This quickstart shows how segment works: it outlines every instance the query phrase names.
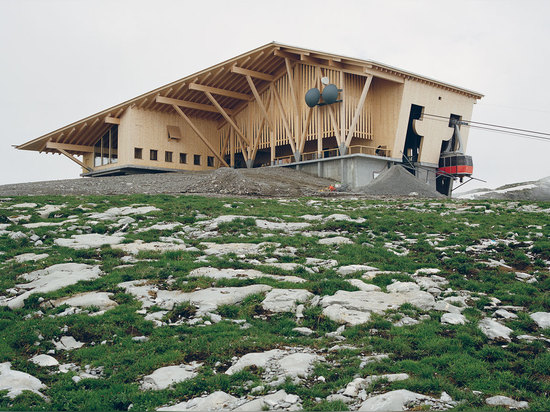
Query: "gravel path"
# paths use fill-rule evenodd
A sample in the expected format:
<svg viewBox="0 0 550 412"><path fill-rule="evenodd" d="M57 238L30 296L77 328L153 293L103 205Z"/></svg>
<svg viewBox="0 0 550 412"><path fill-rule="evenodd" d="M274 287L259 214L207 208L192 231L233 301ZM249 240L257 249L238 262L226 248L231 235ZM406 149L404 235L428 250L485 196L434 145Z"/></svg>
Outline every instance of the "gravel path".
<svg viewBox="0 0 550 412"><path fill-rule="evenodd" d="M144 174L60 180L4 185L0 186L0 196L49 195L104 195L127 194L180 194L184 193L195 194L254 196L277 197L285 197L321 195L333 193L327 191L328 186L336 182L330 180L313 176L287 168L272 168L240 169L221 168L213 171L170 173Z"/></svg>

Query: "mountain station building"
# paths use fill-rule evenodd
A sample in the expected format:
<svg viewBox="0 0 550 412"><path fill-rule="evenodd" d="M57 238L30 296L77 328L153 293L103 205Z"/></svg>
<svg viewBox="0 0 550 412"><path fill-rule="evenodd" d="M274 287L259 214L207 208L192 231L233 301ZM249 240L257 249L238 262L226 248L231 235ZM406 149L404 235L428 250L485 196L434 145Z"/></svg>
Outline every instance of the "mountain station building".
<svg viewBox="0 0 550 412"><path fill-rule="evenodd" d="M98 176L151 172L195 171L227 167L293 167L318 176L333 178L354 188L368 184L381 172L395 164L402 164L419 178L449 195L456 175L438 173L443 152L455 149L457 137L462 151L468 142L468 127L460 127L462 119L471 119L473 105L483 96L479 93L372 61L363 60L274 43L263 46L68 125L15 147L19 149L61 154L82 166L82 176Z"/></svg>

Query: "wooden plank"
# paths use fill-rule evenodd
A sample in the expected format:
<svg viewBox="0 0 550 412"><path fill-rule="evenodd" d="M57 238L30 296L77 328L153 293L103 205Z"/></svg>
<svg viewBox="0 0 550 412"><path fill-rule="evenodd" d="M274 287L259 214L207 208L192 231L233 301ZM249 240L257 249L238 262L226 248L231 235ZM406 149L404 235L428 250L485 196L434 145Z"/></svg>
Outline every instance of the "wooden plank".
<svg viewBox="0 0 550 412"><path fill-rule="evenodd" d="M293 102L294 107L296 111L296 115L298 116L298 107L296 89L295 90L294 80L292 72L292 69L289 58L285 58L285 64L287 75L289 79L289 84L293 98L292 100Z"/></svg>
<svg viewBox="0 0 550 412"><path fill-rule="evenodd" d="M354 132L362 109L364 105L369 88L372 81L372 76L369 76L366 81L361 95L351 124L349 130L345 143L346 147L349 147Z"/></svg>
<svg viewBox="0 0 550 412"><path fill-rule="evenodd" d="M246 75L246 78L249 85L261 111L263 115L265 120L267 120L268 123L271 130L275 130L274 129L273 125L268 115L266 107L265 107L261 98L251 77L252 76Z"/></svg>
<svg viewBox="0 0 550 412"><path fill-rule="evenodd" d="M298 60L300 58L298 54L295 54L287 52L280 50L275 49L274 51L274 55L280 57L282 57L286 59Z"/></svg>
<svg viewBox="0 0 550 412"><path fill-rule="evenodd" d="M231 71L233 73L251 76L252 77L271 82L274 80L274 76L272 75L256 71L242 68L237 66L232 66Z"/></svg>
<svg viewBox="0 0 550 412"><path fill-rule="evenodd" d="M174 109L187 123L193 130L202 141L220 162L222 164L227 167L228 166L224 159L220 157L220 156L203 134L200 131L191 120L177 105L173 104Z"/></svg>
<svg viewBox="0 0 550 412"><path fill-rule="evenodd" d="M105 116L104 122L108 124L119 125L120 125L121 120L118 118L113 117L109 116L107 116L106 118Z"/></svg>
<svg viewBox="0 0 550 412"><path fill-rule="evenodd" d="M242 140L246 142L249 147L251 145L250 141L246 138L240 129L228 114L224 108L222 108L210 92L206 91L204 92L208 98L217 109L219 112L234 129Z"/></svg>
<svg viewBox="0 0 550 412"><path fill-rule="evenodd" d="M235 166L235 153L236 149L234 132L233 132L231 128L229 128L229 133L230 139L229 137L230 143L230 165L233 169Z"/></svg>
<svg viewBox="0 0 550 412"><path fill-rule="evenodd" d="M94 151L94 147L92 146L80 145L51 142L47 142L45 148L50 149L62 149L66 151L71 151L85 153L93 153Z"/></svg>
<svg viewBox="0 0 550 412"><path fill-rule="evenodd" d="M270 164L273 165L274 165L275 157L275 142L274 133L272 130L270 133Z"/></svg>
<svg viewBox="0 0 550 412"><path fill-rule="evenodd" d="M330 117L333 127L333 128L338 145L342 145L342 139L339 130L337 122L335 116L334 110L331 104L326 106L328 108Z"/></svg>
<svg viewBox="0 0 550 412"><path fill-rule="evenodd" d="M292 135L286 118L286 114L283 107L280 96L278 92L274 86L272 84L272 93L274 94L280 113L284 128L285 128L289 141L292 151L295 152L296 150Z"/></svg>
<svg viewBox="0 0 550 412"><path fill-rule="evenodd" d="M63 149L61 148L57 148L57 149L60 153L64 155L71 160L78 164L85 169L91 172L93 169L86 165L82 162L76 158L74 157Z"/></svg>
<svg viewBox="0 0 550 412"><path fill-rule="evenodd" d="M179 106L187 108L216 113L219 113L219 111L216 107L209 105L192 102L176 99L174 99L162 96L157 96L156 101L157 103L168 104L174 106ZM231 109L223 109L228 115L232 115L233 113Z"/></svg>
<svg viewBox="0 0 550 412"><path fill-rule="evenodd" d="M180 129L179 126L168 125L167 128L168 134L168 138L171 139L179 140L183 138L183 134L182 134Z"/></svg>
<svg viewBox="0 0 550 412"><path fill-rule="evenodd" d="M340 71L340 87L338 88L342 89L342 92L340 92L340 96L342 101L340 104L340 124L341 136L345 136L345 129L347 124L346 115L346 97L345 93L347 92L345 86L344 82L345 76L343 71Z"/></svg>
<svg viewBox="0 0 550 412"><path fill-rule="evenodd" d="M307 135L307 131L308 131L312 116L313 108L309 108L306 116L306 120L303 129L302 134L300 140L300 145L299 149L300 153L303 153L304 148Z"/></svg>
<svg viewBox="0 0 550 412"><path fill-rule="evenodd" d="M189 89L194 90L208 92L215 94L229 97L237 99L249 101L251 100L251 96L246 94L232 91L203 85L194 83L189 84Z"/></svg>

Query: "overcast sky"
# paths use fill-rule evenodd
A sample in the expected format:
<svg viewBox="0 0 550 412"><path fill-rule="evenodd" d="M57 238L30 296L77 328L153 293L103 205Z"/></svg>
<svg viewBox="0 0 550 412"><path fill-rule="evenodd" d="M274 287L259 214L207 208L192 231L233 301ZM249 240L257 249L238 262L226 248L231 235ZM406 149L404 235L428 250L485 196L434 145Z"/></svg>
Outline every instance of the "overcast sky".
<svg viewBox="0 0 550 412"><path fill-rule="evenodd" d="M80 167L63 156L16 150L11 145L20 144L141 94L272 41L347 56L377 61L482 93L486 96L475 105L472 120L546 132L550 133L550 85L548 78L550 63L550 1L347 1L343 0L321 1L236 1L170 1L0 0L0 125L0 184L79 177ZM467 187L495 187L508 183L538 179L550 175L550 143L471 129L467 152L474 157L475 175L488 183L469 183Z"/></svg>

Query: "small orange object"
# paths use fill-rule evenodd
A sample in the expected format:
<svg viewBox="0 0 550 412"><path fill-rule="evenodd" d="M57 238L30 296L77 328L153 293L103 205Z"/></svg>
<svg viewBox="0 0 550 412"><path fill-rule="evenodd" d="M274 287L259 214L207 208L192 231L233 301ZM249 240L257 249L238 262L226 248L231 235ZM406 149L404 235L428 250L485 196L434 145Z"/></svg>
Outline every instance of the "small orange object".
<svg viewBox="0 0 550 412"><path fill-rule="evenodd" d="M333 186L331 185L327 188L331 191L335 191L337 189Z"/></svg>

